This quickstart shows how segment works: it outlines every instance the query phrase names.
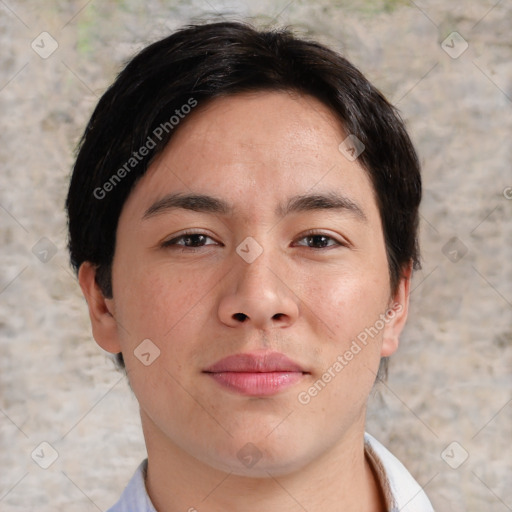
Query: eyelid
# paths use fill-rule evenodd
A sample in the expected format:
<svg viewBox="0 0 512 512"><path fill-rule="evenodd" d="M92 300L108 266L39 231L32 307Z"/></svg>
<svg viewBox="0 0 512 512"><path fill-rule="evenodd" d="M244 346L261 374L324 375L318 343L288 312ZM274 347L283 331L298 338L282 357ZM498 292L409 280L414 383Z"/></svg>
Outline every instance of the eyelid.
<svg viewBox="0 0 512 512"><path fill-rule="evenodd" d="M350 241L344 237L340 236L341 235L336 236L332 233L325 231L321 229L310 229L305 232L301 233L298 237L295 238L295 241L301 240L309 236L324 236L336 242L337 246L348 247L352 246ZM333 245L328 247L335 247ZM316 249L319 250L319 248Z"/></svg>
<svg viewBox="0 0 512 512"><path fill-rule="evenodd" d="M203 235L212 240L214 240L217 244L224 245L217 241L214 237L203 230L199 229L195 230L191 229L173 235L169 238L164 239L159 245L163 247L168 247L174 245L178 246L182 245L175 242L187 236L198 235ZM188 249L193 249L195 247L190 247L182 246ZM201 247L196 247L195 249L197 249ZM214 245L212 244L205 244L208 245Z"/></svg>

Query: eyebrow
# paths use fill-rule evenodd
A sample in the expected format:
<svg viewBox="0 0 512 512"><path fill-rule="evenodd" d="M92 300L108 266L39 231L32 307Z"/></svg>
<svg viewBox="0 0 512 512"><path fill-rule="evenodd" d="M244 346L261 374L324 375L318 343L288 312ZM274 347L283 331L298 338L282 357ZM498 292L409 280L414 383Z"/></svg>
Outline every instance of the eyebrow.
<svg viewBox="0 0 512 512"><path fill-rule="evenodd" d="M281 205L277 208L276 212L281 218L291 213L296 213L319 210L326 210L343 211L354 214L358 219L366 222L367 218L362 208L352 200L345 196L334 192L322 194L308 194L295 196L289 199L285 206Z"/></svg>
<svg viewBox="0 0 512 512"><path fill-rule="evenodd" d="M292 213L296 213L325 210L344 211L352 214L360 220L366 222L367 218L362 208L356 203L347 197L334 192L318 194L307 194L290 197L287 202L278 206L275 213L281 218ZM191 193L189 194L171 193L153 203L145 212L142 218L147 219L175 209L182 209L204 213L227 215L231 215L236 211L234 207L222 199L207 195Z"/></svg>
<svg viewBox="0 0 512 512"><path fill-rule="evenodd" d="M175 193L166 195L154 203L144 212L143 219L149 218L159 214L167 212L174 209L182 209L205 213L220 214L227 215L232 214L234 209L226 201L214 197L202 194L188 194Z"/></svg>

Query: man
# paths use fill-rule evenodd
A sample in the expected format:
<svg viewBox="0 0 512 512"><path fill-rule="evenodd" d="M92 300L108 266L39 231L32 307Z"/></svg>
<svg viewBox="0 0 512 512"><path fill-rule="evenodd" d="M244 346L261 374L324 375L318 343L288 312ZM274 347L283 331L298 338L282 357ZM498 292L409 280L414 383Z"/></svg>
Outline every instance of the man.
<svg viewBox="0 0 512 512"><path fill-rule="evenodd" d="M410 275L418 263L417 231L421 184L417 156L398 114L349 62L324 46L297 38L287 31L260 31L241 23L213 23L185 28L143 50L126 67L100 101L86 129L75 164L67 201L71 260L88 303L94 338L102 348L117 355L139 403L148 454L112 511L346 511L432 511L430 503L411 475L381 444L364 431L367 400L382 361L395 351L407 316Z"/></svg>

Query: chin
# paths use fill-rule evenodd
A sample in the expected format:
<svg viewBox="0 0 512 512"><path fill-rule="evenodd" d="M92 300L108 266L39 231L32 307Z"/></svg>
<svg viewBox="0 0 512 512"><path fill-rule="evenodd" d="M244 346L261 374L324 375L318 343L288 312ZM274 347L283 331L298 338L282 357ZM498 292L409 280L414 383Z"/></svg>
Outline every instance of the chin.
<svg viewBox="0 0 512 512"><path fill-rule="evenodd" d="M231 445L224 457L219 457L219 452L215 453L212 460L208 461L209 465L219 470L239 476L251 478L267 478L288 475L305 467L309 461L314 456L308 458L306 453L302 454L293 445L287 446L276 446L264 440L260 443L244 442L240 447Z"/></svg>

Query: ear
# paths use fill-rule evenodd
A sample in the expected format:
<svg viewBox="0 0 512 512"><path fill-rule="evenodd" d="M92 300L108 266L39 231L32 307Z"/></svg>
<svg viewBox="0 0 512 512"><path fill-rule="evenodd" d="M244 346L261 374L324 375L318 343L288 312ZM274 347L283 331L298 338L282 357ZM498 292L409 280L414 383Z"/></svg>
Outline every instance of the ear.
<svg viewBox="0 0 512 512"><path fill-rule="evenodd" d="M407 319L409 303L410 283L412 275L412 262L402 270L402 275L396 292L392 298L386 312L386 324L384 329L382 349L381 350L381 357L387 357L391 355L397 350L399 343L399 338Z"/></svg>
<svg viewBox="0 0 512 512"><path fill-rule="evenodd" d="M85 262L79 267L78 277L79 283L88 306L92 329L93 336L100 347L109 352L113 353L117 353L121 352L118 333L118 328L114 313L114 299L106 299L96 281L96 268L89 262Z"/></svg>

